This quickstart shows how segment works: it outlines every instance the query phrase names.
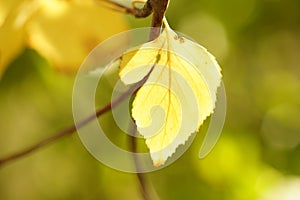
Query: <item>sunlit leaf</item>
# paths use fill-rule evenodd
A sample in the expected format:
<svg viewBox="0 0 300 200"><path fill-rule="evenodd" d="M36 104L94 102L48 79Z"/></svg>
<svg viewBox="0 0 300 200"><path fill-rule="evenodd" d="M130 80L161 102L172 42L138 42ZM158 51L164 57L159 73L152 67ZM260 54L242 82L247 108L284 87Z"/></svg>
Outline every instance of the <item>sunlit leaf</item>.
<svg viewBox="0 0 300 200"><path fill-rule="evenodd" d="M12 0L6 1L4 0L0 2L0 26L2 25L8 15L14 7L18 7L17 6L15 6L20 4L21 0Z"/></svg>
<svg viewBox="0 0 300 200"><path fill-rule="evenodd" d="M59 0L26 0L22 1L16 0L11 3L0 3L0 11L4 11L0 15L0 77L8 65L22 50L26 45L36 50L50 62L54 66L61 71L72 72L77 70L84 59L96 45L111 36L127 29L127 26L120 14L98 5L92 0L81 1L79 0L63 1ZM106 48L108 52L123 44L119 43Z"/></svg>
<svg viewBox="0 0 300 200"><path fill-rule="evenodd" d="M172 155L180 144L184 144L191 134L197 131L204 121L213 111L216 99L216 92L221 80L220 68L214 57L203 47L196 43L185 38L179 36L169 27L165 21L166 28L157 39L128 51L122 56L120 67L120 76L122 81L126 84L132 84L140 81L152 70L149 77L146 82L137 92L136 97L133 103L132 116L136 123L139 133L145 137L147 145L150 151L154 166L160 166Z"/></svg>
<svg viewBox="0 0 300 200"><path fill-rule="evenodd" d="M84 59L92 49L102 41L110 36L126 29L126 25L120 15L102 7L98 6L92 2L88 1L76 1L70 3L66 1L50 0L52 1L44 1L40 9L28 27L29 39L29 45L35 49L54 64L59 70L66 71L76 71ZM108 48L107 51L113 50Z"/></svg>
<svg viewBox="0 0 300 200"><path fill-rule="evenodd" d="M14 7L11 8L11 5L0 5L6 15L2 16L3 18L1 19L2 23L0 27L0 77L8 64L20 53L23 48L25 44L25 28L28 22L36 10L38 6L36 2L30 1L16 1Z"/></svg>

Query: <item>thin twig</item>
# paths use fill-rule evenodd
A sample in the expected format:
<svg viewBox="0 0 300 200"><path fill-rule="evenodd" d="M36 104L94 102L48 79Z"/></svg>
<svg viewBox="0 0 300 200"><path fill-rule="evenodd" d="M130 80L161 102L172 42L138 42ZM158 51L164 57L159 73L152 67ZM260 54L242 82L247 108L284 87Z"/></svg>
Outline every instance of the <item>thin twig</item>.
<svg viewBox="0 0 300 200"><path fill-rule="evenodd" d="M139 172L141 171L140 162L137 156L134 154L133 156L136 169L137 173L136 173L138 180L140 184L141 192L145 200L151 200L147 183L146 179L145 174ZM129 133L131 134L130 138L130 142L131 152L136 153L137 151L136 136L137 132L137 128L135 124L131 124L131 125L129 128Z"/></svg>
<svg viewBox="0 0 300 200"><path fill-rule="evenodd" d="M120 4L116 2L105 0L98 0L96 1L102 5L102 6L118 12L120 12L130 14L136 17L137 18L145 18L149 16L153 11L152 7L150 3L150 0L145 3L144 7L140 9L141 8L132 7L134 8L129 8Z"/></svg>
<svg viewBox="0 0 300 200"><path fill-rule="evenodd" d="M151 26L151 31L149 36L149 40L151 41L155 39L160 35L162 24L163 19L167 8L169 3L169 0L149 0L145 3L144 7L140 9L135 7L133 8L129 8L115 2L114 2L107 0L98 0L98 2L102 4L104 6L113 10L133 15L137 18L143 18L148 17L152 12L153 14Z"/></svg>
<svg viewBox="0 0 300 200"><path fill-rule="evenodd" d="M151 183L147 178L146 174L141 172L142 170L141 164L139 159L137 155L135 154L133 154L134 162L136 170L136 174L140 187L141 193L144 199L145 200L158 200L159 198L156 192ZM130 148L131 152L136 153L137 153L137 137L136 139L137 132L137 128L135 124L131 124L131 125L129 128L130 137L129 135Z"/></svg>
<svg viewBox="0 0 300 200"><path fill-rule="evenodd" d="M97 109L96 113L92 114L86 118L76 124L77 125L73 124L67 128L56 133L48 138L45 139L35 144L34 145L23 150L8 156L0 159L0 167L4 166L3 165L27 155L47 145L52 143L57 140L65 136L73 134L76 130L81 128L98 117L110 110L116 106L135 91L137 87L138 86L134 85L125 92L118 97L117 99L110 103L109 103L98 110Z"/></svg>
<svg viewBox="0 0 300 200"><path fill-rule="evenodd" d="M149 72L148 72L144 78L135 84L133 85L116 99L113 102L109 103L98 110L97 111L81 121L75 124L73 124L67 128L54 134L54 135L39 142L30 147L27 148L21 151L0 159L0 167L1 167L5 164L23 157L31 153L40 148L52 143L53 142L65 136L73 134L76 130L81 128L87 124L113 108L119 104L135 91L136 91L146 82L158 61L156 61Z"/></svg>

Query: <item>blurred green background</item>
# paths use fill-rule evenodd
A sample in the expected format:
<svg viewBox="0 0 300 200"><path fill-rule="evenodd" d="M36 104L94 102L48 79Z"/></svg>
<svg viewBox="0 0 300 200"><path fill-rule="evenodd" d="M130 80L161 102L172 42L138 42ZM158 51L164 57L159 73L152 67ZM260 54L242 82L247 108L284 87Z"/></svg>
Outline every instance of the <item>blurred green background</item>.
<svg viewBox="0 0 300 200"><path fill-rule="evenodd" d="M193 200L203 199L208 200L300 200L300 194L300 21L300 0L226 0L198 0L190 1L178 0L171 1L167 14L168 22L174 29L191 37L204 46L215 55L221 66L228 99L226 124L220 139L213 151L205 158L199 161L198 154L203 136L197 136L190 149L172 165L159 171L147 174L161 199L166 200L186 199ZM31 199L55 200L60 199L102 199L106 200L123 199L141 199L136 175L118 172L103 165L93 158L82 145L77 135L74 134L21 159L0 168L0 199L6 200ZM28 45L24 45L21 52L9 64L0 81L0 158L33 144L72 123L72 90L75 73L60 73L49 59L45 59L44 54ZM135 19L131 16L124 16L124 26L131 28L149 26L150 19ZM75 31L65 26L64 33L71 34ZM10 48L3 43L1 49ZM94 25L97 26L97 20L93 20Z"/></svg>

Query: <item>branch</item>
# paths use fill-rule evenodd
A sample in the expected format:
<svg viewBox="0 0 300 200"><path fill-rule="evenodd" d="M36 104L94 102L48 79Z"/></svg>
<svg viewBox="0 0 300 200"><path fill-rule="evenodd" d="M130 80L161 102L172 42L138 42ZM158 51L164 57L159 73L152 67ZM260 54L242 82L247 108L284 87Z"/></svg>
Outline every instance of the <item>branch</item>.
<svg viewBox="0 0 300 200"><path fill-rule="evenodd" d="M143 173L139 173L140 169L140 164L137 156L135 155L133 155L134 159L134 161L137 173L137 177L141 187L141 194L142 194L144 199L147 200L151 199L150 198L148 190L148 186L147 186L145 178ZM129 127L129 132L131 133L130 138L130 143L131 151L134 153L138 152L137 151L136 137L137 129L136 125L131 125L131 127Z"/></svg>
<svg viewBox="0 0 300 200"><path fill-rule="evenodd" d="M134 8L132 14L137 18L144 18L149 16L153 11L152 6L150 1L147 1L142 9Z"/></svg>
<svg viewBox="0 0 300 200"><path fill-rule="evenodd" d="M146 174L139 172L142 170L140 161L136 155L134 154L133 156L136 169L137 173L136 173L140 187L141 193L144 199L145 200L157 200L159 199L157 194L150 182L147 179ZM130 144L131 152L136 153L137 153L137 140L136 136L137 132L137 128L135 124L134 124L129 127L129 134L130 132L129 140Z"/></svg>
<svg viewBox="0 0 300 200"><path fill-rule="evenodd" d="M145 3L144 7L140 9L135 7L133 8L129 8L115 2L104 0L98 0L99 3L102 3L102 5L111 9L117 11L133 15L137 18L143 18L148 17L152 12L153 14L151 26L151 30L149 38L150 42L151 41L155 39L160 35L162 24L163 19L167 8L169 3L169 0L149 0Z"/></svg>
<svg viewBox="0 0 300 200"><path fill-rule="evenodd" d="M148 0L145 4L143 8L135 8L133 3L133 8L129 8L120 4L119 3L107 0L98 0L97 2L101 4L101 5L105 7L113 10L116 11L133 15L134 16L137 18L145 18L149 16L153 11L152 7L150 2L152 1Z"/></svg>
<svg viewBox="0 0 300 200"><path fill-rule="evenodd" d="M156 61L151 68L151 70L146 74L144 78L130 87L127 91L120 95L117 99L110 103L109 103L98 110L97 110L95 114L94 113L89 116L76 124L77 125L73 124L67 128L54 134L54 135L41 141L30 147L21 151L0 159L0 167L1 167L5 164L22 157L27 155L57 140L65 136L73 134L76 130L81 128L90 122L96 119L119 104L135 91L137 91L148 79L158 61Z"/></svg>
<svg viewBox="0 0 300 200"><path fill-rule="evenodd" d="M52 143L65 136L73 134L77 129L81 128L90 122L102 115L116 106L120 103L134 91L138 89L136 86L139 85L143 85L149 76L152 70L141 80L141 81L122 94L121 96L114 101L97 110L96 114L91 115L77 124L77 126L73 124L67 128L62 130L47 138L23 150L3 158L0 158L0 168L5 164L23 157L47 145ZM143 17L147 17L153 12L152 24L151 25L152 28L149 36L150 40L152 40L158 37L161 31L162 21L166 10L168 5L169 0L148 0L145 4L143 8L140 9L136 8L131 9L123 6L119 4L112 2L108 2L120 7L118 8L123 8L125 12L133 15L138 18ZM105 2L104 0L100 2Z"/></svg>
<svg viewBox="0 0 300 200"><path fill-rule="evenodd" d="M56 133L48 138L45 139L35 144L34 145L23 150L8 156L0 159L0 167L1 167L5 164L18 159L27 155L47 145L52 143L65 136L73 134L76 130L81 128L98 117L102 115L116 106L120 103L126 98L130 95L131 95L134 90L136 90L136 86L133 86L130 88L116 99L116 100L111 103L108 104L97 110L95 114L92 114L78 123L77 122L77 126L73 124L67 128Z"/></svg>
<svg viewBox="0 0 300 200"><path fill-rule="evenodd" d="M165 15L166 10L168 6L169 0L148 0L147 2L151 1L150 2L150 3L153 9L153 14L151 27L152 27L150 35L150 41L154 40L155 39L160 35L162 24L163 19Z"/></svg>

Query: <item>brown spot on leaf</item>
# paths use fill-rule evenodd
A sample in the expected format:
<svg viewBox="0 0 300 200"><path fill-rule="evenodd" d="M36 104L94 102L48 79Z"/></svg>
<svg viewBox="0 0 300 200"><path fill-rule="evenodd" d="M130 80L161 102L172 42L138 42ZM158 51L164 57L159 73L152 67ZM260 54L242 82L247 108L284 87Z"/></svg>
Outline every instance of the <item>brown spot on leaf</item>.
<svg viewBox="0 0 300 200"><path fill-rule="evenodd" d="M179 38L179 41L181 44L185 42L184 38L180 37L182 38Z"/></svg>
<svg viewBox="0 0 300 200"><path fill-rule="evenodd" d="M178 40L178 35L174 35L174 39L177 40Z"/></svg>

